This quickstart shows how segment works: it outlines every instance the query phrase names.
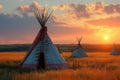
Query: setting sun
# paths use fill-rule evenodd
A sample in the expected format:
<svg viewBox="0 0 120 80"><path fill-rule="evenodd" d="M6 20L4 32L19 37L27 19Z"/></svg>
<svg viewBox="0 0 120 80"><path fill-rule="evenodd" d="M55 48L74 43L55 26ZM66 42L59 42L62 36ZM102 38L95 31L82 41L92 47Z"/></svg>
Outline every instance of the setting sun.
<svg viewBox="0 0 120 80"><path fill-rule="evenodd" d="M109 38L108 34L107 36L106 34L104 37L104 40L108 40Z"/></svg>

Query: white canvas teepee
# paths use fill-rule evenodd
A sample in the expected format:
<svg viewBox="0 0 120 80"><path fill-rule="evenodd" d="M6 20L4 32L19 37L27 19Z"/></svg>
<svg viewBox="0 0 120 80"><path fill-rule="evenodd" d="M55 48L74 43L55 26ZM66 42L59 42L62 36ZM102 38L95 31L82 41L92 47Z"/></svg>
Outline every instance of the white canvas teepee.
<svg viewBox="0 0 120 80"><path fill-rule="evenodd" d="M47 28L45 25L50 16L52 12L50 13L44 9L43 10L39 10L37 7L35 10L34 8L34 12L37 19L41 26L41 28L36 38L33 43L31 48L28 53L25 57L21 64L22 68L23 67L34 69L56 69L67 68L67 65L65 61L60 54L55 46L52 42L49 36L48 37Z"/></svg>
<svg viewBox="0 0 120 80"><path fill-rule="evenodd" d="M112 50L110 54L113 55L120 55L120 52L118 50L116 46L116 44L114 44L114 48Z"/></svg>
<svg viewBox="0 0 120 80"><path fill-rule="evenodd" d="M85 51L83 49L80 43L82 39L82 36L79 40L78 38L78 45L76 49L72 52L72 57L87 57L87 55Z"/></svg>

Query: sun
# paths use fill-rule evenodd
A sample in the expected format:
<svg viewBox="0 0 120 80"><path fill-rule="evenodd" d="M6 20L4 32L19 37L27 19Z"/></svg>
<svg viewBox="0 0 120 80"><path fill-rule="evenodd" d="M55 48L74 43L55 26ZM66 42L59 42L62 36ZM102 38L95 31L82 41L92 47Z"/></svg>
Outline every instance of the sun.
<svg viewBox="0 0 120 80"><path fill-rule="evenodd" d="M105 35L104 38L104 40L109 40L109 36L107 35Z"/></svg>

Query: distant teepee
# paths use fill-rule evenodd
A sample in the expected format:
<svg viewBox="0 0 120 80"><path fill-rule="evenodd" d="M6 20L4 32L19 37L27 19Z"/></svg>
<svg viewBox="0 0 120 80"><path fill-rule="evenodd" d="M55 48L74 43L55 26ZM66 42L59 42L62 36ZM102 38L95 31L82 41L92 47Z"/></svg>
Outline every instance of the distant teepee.
<svg viewBox="0 0 120 80"><path fill-rule="evenodd" d="M79 40L78 38L78 46L76 48L72 53L72 57L87 57L87 55L85 51L83 49L80 43L82 39L82 36Z"/></svg>
<svg viewBox="0 0 120 80"><path fill-rule="evenodd" d="M117 48L115 43L114 42L114 46L110 54L113 55L120 55L120 53Z"/></svg>
<svg viewBox="0 0 120 80"><path fill-rule="evenodd" d="M22 67L24 67L32 69L56 69L67 68L67 65L65 61L60 54L55 46L52 42L47 32L47 27L45 25L52 13L51 11L49 14L48 10L45 9L41 10L37 8L35 8L34 11L34 13L37 19L41 26L41 28L36 38L33 43L31 48L28 53L25 57L21 64Z"/></svg>

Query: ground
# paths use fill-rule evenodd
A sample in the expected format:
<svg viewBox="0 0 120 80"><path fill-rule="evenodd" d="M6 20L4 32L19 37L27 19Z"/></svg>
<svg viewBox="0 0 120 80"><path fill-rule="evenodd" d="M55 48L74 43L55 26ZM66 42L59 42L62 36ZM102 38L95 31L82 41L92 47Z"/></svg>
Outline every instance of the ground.
<svg viewBox="0 0 120 80"><path fill-rule="evenodd" d="M109 54L109 52L87 52L88 56L89 57L81 58L71 58L71 52L64 52L61 54L65 59L67 62L69 66L68 69L60 70L51 70L43 71L39 72L34 70L35 71L32 71L28 69L20 68L19 65L22 60L26 54L26 52L0 52L0 80L120 80L120 56L114 56Z"/></svg>

